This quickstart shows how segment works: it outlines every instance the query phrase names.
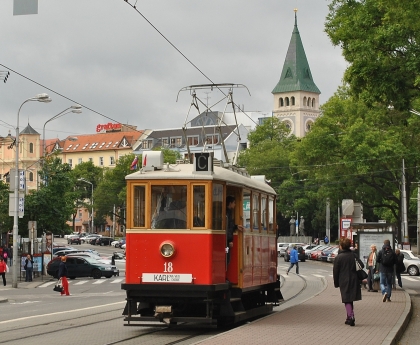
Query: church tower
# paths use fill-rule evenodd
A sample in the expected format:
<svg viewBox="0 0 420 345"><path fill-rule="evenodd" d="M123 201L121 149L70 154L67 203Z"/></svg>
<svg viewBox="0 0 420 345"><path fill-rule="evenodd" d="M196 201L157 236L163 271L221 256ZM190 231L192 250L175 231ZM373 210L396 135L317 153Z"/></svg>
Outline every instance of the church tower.
<svg viewBox="0 0 420 345"><path fill-rule="evenodd" d="M295 21L294 28L283 67L280 79L272 92L274 99L273 115L284 121L293 134L298 137L304 137L316 119L319 115L319 99L320 91L314 82L306 56L297 25L297 11L295 8Z"/></svg>

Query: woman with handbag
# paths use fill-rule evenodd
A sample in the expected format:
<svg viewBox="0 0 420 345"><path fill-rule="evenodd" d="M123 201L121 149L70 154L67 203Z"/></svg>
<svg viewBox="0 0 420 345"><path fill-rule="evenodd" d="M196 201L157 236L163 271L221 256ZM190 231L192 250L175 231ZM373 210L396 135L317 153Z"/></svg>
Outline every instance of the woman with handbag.
<svg viewBox="0 0 420 345"><path fill-rule="evenodd" d="M61 258L61 262L59 266L59 271L58 278L61 279L62 284L63 288L63 291L61 291L61 295L65 295L69 296L70 295L69 291L69 287L67 277L68 273L66 263L66 256L62 256Z"/></svg>
<svg viewBox="0 0 420 345"><path fill-rule="evenodd" d="M334 287L340 288L342 302L345 306L347 316L345 324L352 326L355 326L354 308L353 303L355 301L362 300L361 291L361 283L356 272L356 257L350 249L351 243L349 238L342 238L340 241L340 251L334 261L333 272ZM359 259L359 264L364 267L363 262L362 264Z"/></svg>
<svg viewBox="0 0 420 345"><path fill-rule="evenodd" d="M375 282L374 278L376 273L379 271L379 262L377 262L377 248L375 244L372 244L370 248L371 248L371 252L368 257L367 261L368 275L367 282L368 280L368 292L378 292L378 290L373 288L373 286Z"/></svg>

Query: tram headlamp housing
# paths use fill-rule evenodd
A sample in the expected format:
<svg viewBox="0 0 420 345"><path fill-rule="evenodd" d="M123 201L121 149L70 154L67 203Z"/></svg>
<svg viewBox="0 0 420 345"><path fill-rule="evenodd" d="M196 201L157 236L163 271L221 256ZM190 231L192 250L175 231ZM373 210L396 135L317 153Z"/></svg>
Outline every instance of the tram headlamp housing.
<svg viewBox="0 0 420 345"><path fill-rule="evenodd" d="M173 243L169 242L165 242L161 244L160 248L160 252L163 257L167 258L173 256L175 252L175 249Z"/></svg>

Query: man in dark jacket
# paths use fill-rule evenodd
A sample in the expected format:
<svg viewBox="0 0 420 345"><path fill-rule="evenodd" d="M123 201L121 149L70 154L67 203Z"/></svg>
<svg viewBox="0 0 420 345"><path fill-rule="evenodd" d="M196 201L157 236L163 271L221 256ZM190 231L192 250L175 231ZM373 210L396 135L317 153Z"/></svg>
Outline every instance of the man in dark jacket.
<svg viewBox="0 0 420 345"><path fill-rule="evenodd" d="M402 288L401 273L403 273L405 270L404 259L404 255L399 251L401 250L397 249L395 250L396 258L396 275L399 287Z"/></svg>
<svg viewBox="0 0 420 345"><path fill-rule="evenodd" d="M384 302L386 301L391 302L391 296L393 279L394 267L396 263L396 257L395 253L391 247L389 240L384 240L384 244L381 251L378 254L378 259L377 261L381 264L379 269L380 273L380 283L382 295L382 301Z"/></svg>
<svg viewBox="0 0 420 345"><path fill-rule="evenodd" d="M227 196L226 200L226 204L227 230L226 234L227 244L227 262L229 265L230 259L230 251L233 247L233 240L234 236L233 235L235 230L243 231L243 226L241 225L236 225L234 219L234 211L236 204L236 200L234 196Z"/></svg>

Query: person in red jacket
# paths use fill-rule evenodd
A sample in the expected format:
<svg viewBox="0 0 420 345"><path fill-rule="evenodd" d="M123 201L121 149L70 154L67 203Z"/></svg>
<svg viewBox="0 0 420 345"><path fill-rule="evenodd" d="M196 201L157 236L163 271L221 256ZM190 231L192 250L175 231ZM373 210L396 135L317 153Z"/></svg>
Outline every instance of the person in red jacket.
<svg viewBox="0 0 420 345"><path fill-rule="evenodd" d="M6 281L5 274L7 271L7 265L4 261L2 257L0 257L0 274L2 277L4 286L6 286Z"/></svg>

